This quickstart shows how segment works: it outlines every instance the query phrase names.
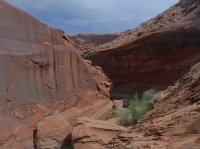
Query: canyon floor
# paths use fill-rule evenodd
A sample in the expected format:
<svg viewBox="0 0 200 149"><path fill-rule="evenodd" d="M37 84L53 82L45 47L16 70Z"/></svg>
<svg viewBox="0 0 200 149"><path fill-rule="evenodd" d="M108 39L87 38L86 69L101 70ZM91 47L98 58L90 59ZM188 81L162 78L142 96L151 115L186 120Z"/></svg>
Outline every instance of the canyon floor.
<svg viewBox="0 0 200 149"><path fill-rule="evenodd" d="M200 143L200 29L200 0L182 0L162 13L138 26L137 28L117 33L101 34L79 34L69 35L58 29L48 26L24 11L3 0L0 0L0 7L0 112L0 149L52 149L56 148L73 149L200 149ZM109 111L116 106L116 102L129 101L137 93L141 93L152 88L162 90L161 94L154 100L152 109L143 116L137 124L128 127L120 126L114 121L99 120L98 117Z"/></svg>

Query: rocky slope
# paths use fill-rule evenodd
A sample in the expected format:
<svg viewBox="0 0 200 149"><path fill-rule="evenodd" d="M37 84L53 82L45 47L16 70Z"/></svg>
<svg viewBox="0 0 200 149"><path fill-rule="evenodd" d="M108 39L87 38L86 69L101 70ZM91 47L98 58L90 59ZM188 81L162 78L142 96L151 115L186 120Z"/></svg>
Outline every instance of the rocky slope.
<svg viewBox="0 0 200 149"><path fill-rule="evenodd" d="M200 149L200 63L192 68L190 72L183 77L173 86L164 92L155 100L154 104L154 108L145 115L136 126L128 128L127 131L121 128L117 128L109 123L94 120L90 119L83 121L78 120L76 126L73 130L72 136L74 140L75 146L74 144L75 149L79 149L79 147L90 149L156 149Z"/></svg>
<svg viewBox="0 0 200 149"><path fill-rule="evenodd" d="M195 63L200 57L200 4L199 0L181 0L180 2L156 17L144 23L137 28L126 32L114 41L105 44L84 55L84 57L92 61L93 65L101 66L106 74L110 77L114 85L112 96L115 98L130 98L135 91L145 90L147 88L161 88L167 86L185 73L191 65Z"/></svg>
<svg viewBox="0 0 200 149"><path fill-rule="evenodd" d="M65 116L72 117L71 120L72 120L80 116L94 115L100 108L105 106L111 102L107 98L109 95L109 88L110 84L100 68L97 69L90 66L88 62L82 59L73 45L63 31L47 26L25 12L11 5L5 1L1 0L0 5L0 74L0 128L1 132L0 139L0 148L21 148L33 148L33 129L38 121L45 117L52 115L55 111L62 112L71 108L76 108L75 113L65 113ZM82 108L87 104L88 104L88 108Z"/></svg>

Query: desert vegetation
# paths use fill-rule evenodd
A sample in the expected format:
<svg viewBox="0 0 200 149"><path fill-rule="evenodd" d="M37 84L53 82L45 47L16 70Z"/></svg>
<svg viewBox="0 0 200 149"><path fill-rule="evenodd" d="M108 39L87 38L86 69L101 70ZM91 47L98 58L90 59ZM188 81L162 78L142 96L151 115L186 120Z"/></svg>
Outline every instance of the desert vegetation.
<svg viewBox="0 0 200 149"><path fill-rule="evenodd" d="M142 95L138 95L138 93L135 93L134 97L129 101L129 105L127 108L115 109L114 108L100 116L98 119L102 120L117 119L118 124L124 126L130 126L138 123L138 120L145 114L150 110L152 109L153 104L152 104L154 99L159 95L159 92L153 89L152 89L145 91Z"/></svg>
<svg viewBox="0 0 200 149"><path fill-rule="evenodd" d="M149 90L144 92L141 96L140 98L137 92L131 100L130 99L130 103L128 107L129 108L125 108L118 110L118 118L117 118L120 125L127 126L136 124L141 117L145 114L151 109L153 105L152 102L155 97L158 96L158 92L156 90L152 89Z"/></svg>

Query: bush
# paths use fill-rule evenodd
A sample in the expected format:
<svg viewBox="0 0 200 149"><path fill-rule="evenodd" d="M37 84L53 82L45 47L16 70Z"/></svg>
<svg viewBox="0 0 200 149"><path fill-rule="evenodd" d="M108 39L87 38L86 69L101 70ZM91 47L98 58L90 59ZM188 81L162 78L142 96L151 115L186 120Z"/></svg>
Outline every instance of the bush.
<svg viewBox="0 0 200 149"><path fill-rule="evenodd" d="M130 102L130 106L128 108L131 112L133 119L134 123L138 123L136 122L147 112L152 108L152 104L151 101L146 98L143 98L139 100L138 99L134 100L132 99Z"/></svg>
<svg viewBox="0 0 200 149"><path fill-rule="evenodd" d="M151 90L145 91L142 95L143 100L144 98L150 100L152 100L155 96L157 93L157 91L153 89L149 89Z"/></svg>
<svg viewBox="0 0 200 149"><path fill-rule="evenodd" d="M146 91L143 93L141 98L140 99L137 93L136 93L133 98L134 99L131 99L129 107L127 109L123 109L118 111L118 118L119 124L124 126L136 124L141 117L145 114L152 108L152 104L151 100L157 95L157 92L155 90L151 89L147 91Z"/></svg>
<svg viewBox="0 0 200 149"><path fill-rule="evenodd" d="M120 125L124 126L128 126L134 124L133 118L130 110L125 108L123 108L117 111L118 121Z"/></svg>

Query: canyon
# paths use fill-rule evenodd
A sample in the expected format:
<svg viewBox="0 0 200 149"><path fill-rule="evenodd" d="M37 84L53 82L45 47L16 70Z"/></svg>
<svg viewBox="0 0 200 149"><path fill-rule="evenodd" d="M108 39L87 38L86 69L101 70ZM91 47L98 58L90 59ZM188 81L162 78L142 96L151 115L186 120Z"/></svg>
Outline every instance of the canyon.
<svg viewBox="0 0 200 149"><path fill-rule="evenodd" d="M65 34L62 30L51 27L41 22L26 12L3 0L0 3L0 71L0 149L22 149L33 148L40 149L44 148L109 149L113 148L122 149L154 148L185 149L191 148L196 149L200 147L200 79L200 30L200 0L181 0L164 12L133 29L122 32L98 35L99 34ZM111 122L97 120L96 118L113 108L113 100L129 100L136 92L140 93L151 88L166 90L153 102L153 108L141 119L137 125L130 127L123 127Z"/></svg>

